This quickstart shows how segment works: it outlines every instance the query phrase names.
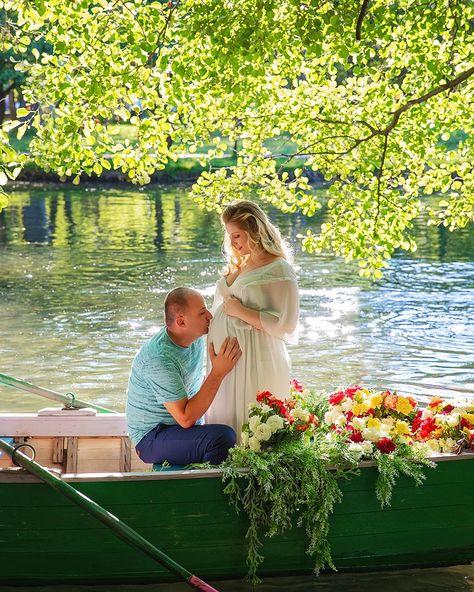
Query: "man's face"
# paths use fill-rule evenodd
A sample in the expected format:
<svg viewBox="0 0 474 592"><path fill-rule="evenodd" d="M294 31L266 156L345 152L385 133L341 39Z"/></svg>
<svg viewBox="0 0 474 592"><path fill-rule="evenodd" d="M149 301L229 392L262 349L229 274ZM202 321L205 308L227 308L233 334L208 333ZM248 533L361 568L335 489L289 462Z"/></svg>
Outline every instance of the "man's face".
<svg viewBox="0 0 474 592"><path fill-rule="evenodd" d="M187 329L192 337L197 338L208 333L209 325L212 318L212 315L207 307L203 297L199 294L192 294L187 298L188 305L183 316L185 320Z"/></svg>

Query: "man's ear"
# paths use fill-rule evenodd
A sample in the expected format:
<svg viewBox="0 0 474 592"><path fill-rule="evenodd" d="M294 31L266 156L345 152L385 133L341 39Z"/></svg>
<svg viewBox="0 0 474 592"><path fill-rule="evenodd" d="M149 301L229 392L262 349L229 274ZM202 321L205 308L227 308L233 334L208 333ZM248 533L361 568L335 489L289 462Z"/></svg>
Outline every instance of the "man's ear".
<svg viewBox="0 0 474 592"><path fill-rule="evenodd" d="M185 316L179 315L176 318L176 323L178 326L179 327L185 327L186 323L184 317Z"/></svg>

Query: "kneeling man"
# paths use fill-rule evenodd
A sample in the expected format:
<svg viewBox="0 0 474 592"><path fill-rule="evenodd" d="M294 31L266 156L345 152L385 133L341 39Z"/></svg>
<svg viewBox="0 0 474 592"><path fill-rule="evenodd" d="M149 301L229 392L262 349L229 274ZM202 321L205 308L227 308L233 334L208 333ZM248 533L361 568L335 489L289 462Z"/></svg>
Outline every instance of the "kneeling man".
<svg viewBox="0 0 474 592"><path fill-rule="evenodd" d="M165 300L165 327L140 348L133 362L129 378L126 413L129 434L139 456L145 463L164 463L183 465L202 462L219 464L227 457L229 449L235 445L236 435L231 427L219 424L202 425L202 417L211 404L223 379L235 365L242 353L235 338L225 340L217 355L211 342L208 353L213 368L202 383L203 360L206 334L212 317L201 294L195 290L180 287L170 291Z"/></svg>

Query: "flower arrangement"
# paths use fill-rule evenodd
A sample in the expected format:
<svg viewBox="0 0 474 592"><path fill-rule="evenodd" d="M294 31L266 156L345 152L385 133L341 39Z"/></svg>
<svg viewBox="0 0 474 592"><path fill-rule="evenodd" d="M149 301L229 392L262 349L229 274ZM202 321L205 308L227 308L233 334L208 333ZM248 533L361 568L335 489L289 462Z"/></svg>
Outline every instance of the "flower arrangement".
<svg viewBox="0 0 474 592"><path fill-rule="evenodd" d="M298 438L302 436L308 439L314 436L319 420L308 408L305 397L309 394L309 391L305 392L301 384L296 380L291 380L290 385L290 393L288 398L284 400L279 399L267 390L257 393L256 402L249 405L249 420L242 428L241 445L244 449L249 447L253 452L258 452L271 446L285 438Z"/></svg>
<svg viewBox="0 0 474 592"><path fill-rule="evenodd" d="M433 397L424 409L419 409L412 423L412 432L418 446L423 447L426 455L444 453L460 453L463 448L474 450L474 401L467 399L462 400L454 399L448 402L439 397Z"/></svg>
<svg viewBox="0 0 474 592"><path fill-rule="evenodd" d="M358 473L360 460L373 460L378 472L375 493L382 506L389 505L396 480L401 474L412 478L417 485L424 482L426 469L435 466L429 457L446 451L459 453L464 449L474 450L474 400L448 402L436 396L422 408L415 398L387 390L379 392L356 384L326 396L303 388L298 381L292 380L288 399L279 399L268 391L258 392L255 403L249 406L249 420L242 428L241 444L230 451L230 456L223 466L224 489L238 509L243 509L249 519L247 560L250 580L258 581L257 570L262 561L260 533L264 530L269 537L291 527L291 516L298 516L298 525L304 525L308 539L308 553L315 556L315 572L325 566L333 567L328 539L330 516L334 507L343 497L338 483L341 476L347 477Z"/></svg>
<svg viewBox="0 0 474 592"><path fill-rule="evenodd" d="M326 437L330 442L342 437L357 460L374 458L379 454L388 454L398 452L407 445L413 448L413 454L428 457L441 452L457 452L464 448L474 448L474 402L469 400L449 403L438 397L433 397L425 408L420 408L415 398L402 396L390 391L378 392L355 385L331 394L328 398L328 409L324 415L323 423L330 429Z"/></svg>
<svg viewBox="0 0 474 592"><path fill-rule="evenodd" d="M326 437L330 441L343 438L356 460L373 458L376 453L389 454L394 452L401 445L413 445L413 437L411 424L417 413L417 401L411 397L403 397L389 391L377 392L355 385L332 394L328 398L328 410L324 415L324 424L330 429Z"/></svg>

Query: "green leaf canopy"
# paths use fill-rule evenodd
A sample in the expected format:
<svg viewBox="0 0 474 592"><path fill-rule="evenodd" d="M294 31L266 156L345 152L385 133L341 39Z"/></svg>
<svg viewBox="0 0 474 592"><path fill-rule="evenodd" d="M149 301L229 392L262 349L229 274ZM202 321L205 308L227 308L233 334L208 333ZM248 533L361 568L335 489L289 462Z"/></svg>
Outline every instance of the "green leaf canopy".
<svg viewBox="0 0 474 592"><path fill-rule="evenodd" d="M468 0L327 2L312 0L189 0L164 2L126 1L8 0L1 2L6 14L2 37L4 48L22 52L41 39L54 49L48 53L34 52L36 62L16 64L29 75L24 94L34 111L22 127L33 126L37 132L30 145L31 157L37 165L77 181L82 172L100 174L105 169L119 169L137 184L149 183L151 175L183 152L198 152L208 168L193 186L192 197L207 208L217 208L230 199L252 193L286 211L312 215L320 206L308 181L315 170L331 183L327 216L319 234L307 233L302 242L309 251L330 250L349 259L360 259L362 272L377 275L395 249L416 249L410 231L413 219L425 210L428 223L443 224L453 230L474 220L473 174L474 4ZM117 119L137 127L137 143L121 142L111 134L107 123ZM3 174L11 177L13 155L4 131L0 151ZM234 146L234 165L223 168L213 168L213 158L221 156L229 146ZM428 208L422 196L438 192L446 195L437 207Z"/></svg>

